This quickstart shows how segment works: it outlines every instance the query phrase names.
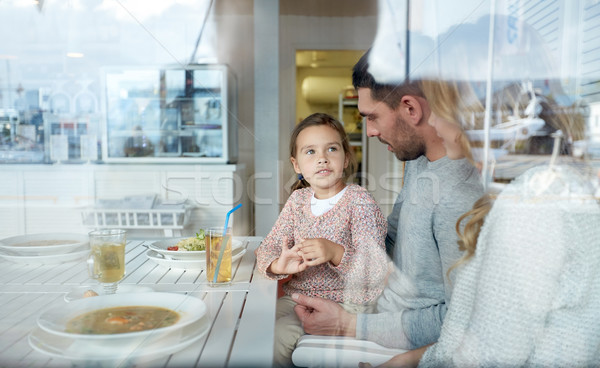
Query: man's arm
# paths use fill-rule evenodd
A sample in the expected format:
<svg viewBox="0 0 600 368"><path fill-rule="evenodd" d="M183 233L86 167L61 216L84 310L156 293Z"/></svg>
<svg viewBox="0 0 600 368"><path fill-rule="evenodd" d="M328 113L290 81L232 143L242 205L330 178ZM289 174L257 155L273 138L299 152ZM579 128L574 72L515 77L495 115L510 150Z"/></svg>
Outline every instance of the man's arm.
<svg viewBox="0 0 600 368"><path fill-rule="evenodd" d="M343 336L355 337L356 315L347 312L337 303L326 299L315 297L310 297L299 294L292 294L292 299L298 303L294 309L301 322L306 333L318 335Z"/></svg>
<svg viewBox="0 0 600 368"><path fill-rule="evenodd" d="M437 303L425 308L407 309L403 311L400 319L398 315L393 319L401 321L401 327L406 337L405 345L402 345L402 341L391 341L392 336L388 327L387 331L383 326L381 331L373 331L369 328L368 334L382 335L373 337L382 339L387 343L392 342L396 347L411 349L435 342L439 337L441 327L447 311L447 306L450 301L454 284L454 273L448 274L448 270L461 258L463 253L458 249L458 236L455 229L458 218L471 209L473 204L480 196L482 192L481 187L462 182L449 193L453 195L442 197L440 201L435 207L432 214L432 229L438 253L435 257L431 254L431 260L435 259L439 262L436 266L440 273L437 278L443 287L444 297ZM370 321L371 316L367 316L367 323L380 323L384 326L385 321ZM425 282L422 287L427 287ZM359 326L363 323L359 320Z"/></svg>
<svg viewBox="0 0 600 368"><path fill-rule="evenodd" d="M421 233L417 233L407 244L422 244L417 241L422 241L429 245L418 248L418 255L410 259L414 266L421 270L418 277L414 279L397 270L390 275L384 294L378 299L378 314L361 314L357 315L356 338L369 340L385 346L403 349L413 349L437 341L447 309L447 303L450 299L453 284L447 276L447 271L462 255L458 248L455 226L457 219L471 208L472 204L481 194L481 190L463 182L461 187L451 191L452 196L443 196L431 213L431 227L418 226L410 221L423 221L422 218L407 218L406 229L421 229ZM424 304L420 307L414 301L421 298ZM407 301L406 295L413 297L412 301ZM422 275L429 275L425 279Z"/></svg>
<svg viewBox="0 0 600 368"><path fill-rule="evenodd" d="M456 232L456 225L458 218L471 210L473 205L483 194L480 186L472 185L461 183L452 190L452 196L444 199L437 205L433 215L433 231L436 241L439 253L443 275L443 280L447 304L450 299L454 282L455 271L448 274L448 270L463 256L463 252L459 250L458 242L459 238ZM466 224L464 220L461 225Z"/></svg>
<svg viewBox="0 0 600 368"><path fill-rule="evenodd" d="M411 349L435 342L439 338L442 322L447 309L445 304L437 304L425 308L413 309L402 309L398 306L394 311L383 311L379 310L377 314L358 314L356 317L356 338L371 341L386 347L398 349Z"/></svg>
<svg viewBox="0 0 600 368"><path fill-rule="evenodd" d="M387 234L385 240L386 253L389 257L393 259L393 255L397 233L397 227L399 219L400 211L402 206L401 201L397 199L394 205L391 213L387 219Z"/></svg>
<svg viewBox="0 0 600 368"><path fill-rule="evenodd" d="M330 300L320 298L310 297L298 294L292 294L292 298L298 303L294 309L302 323L306 333L317 335L342 336L356 337L356 331L357 315L346 312L343 308L336 303ZM416 366L420 358L428 346L420 348L395 357L389 363L391 364L401 362L407 363L410 362ZM362 316L379 316L374 314L361 315Z"/></svg>

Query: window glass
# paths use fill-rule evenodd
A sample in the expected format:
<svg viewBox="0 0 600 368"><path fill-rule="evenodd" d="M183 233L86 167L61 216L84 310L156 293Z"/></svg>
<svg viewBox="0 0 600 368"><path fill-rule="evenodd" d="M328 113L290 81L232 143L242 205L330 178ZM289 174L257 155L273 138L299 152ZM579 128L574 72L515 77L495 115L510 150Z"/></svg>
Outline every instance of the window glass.
<svg viewBox="0 0 600 368"><path fill-rule="evenodd" d="M594 1L559 1L529 2L517 0L492 1L465 1L459 6L452 2L430 0L426 1L394 2L380 1L379 25L372 60L375 77L399 81L406 77L412 80L437 79L461 83L463 95L467 91L480 102L482 109L464 118L474 158L480 165L486 178L501 183L509 182L530 167L549 160L557 135L561 135L558 151L564 156L586 157L594 164L600 159L600 133L593 123L598 117L600 94L600 18L600 4ZM399 65L392 70L378 67L380 65ZM405 23L407 31L391 30ZM376 62L397 57L396 63Z"/></svg>
<svg viewBox="0 0 600 368"><path fill-rule="evenodd" d="M134 0L112 1L90 0L50 0L28 1L9 0L0 2L0 118L3 127L0 136L0 162L36 162L53 161L58 158L72 160L97 158L100 152L98 148L103 117L102 70L106 67L130 67L156 65L184 65L191 62L216 62L214 47L215 38L214 21L206 23L199 43L197 39L210 4L209 0L144 1ZM66 149L58 140L53 147L49 139L51 134L66 136ZM81 153L81 144L91 147L90 157Z"/></svg>

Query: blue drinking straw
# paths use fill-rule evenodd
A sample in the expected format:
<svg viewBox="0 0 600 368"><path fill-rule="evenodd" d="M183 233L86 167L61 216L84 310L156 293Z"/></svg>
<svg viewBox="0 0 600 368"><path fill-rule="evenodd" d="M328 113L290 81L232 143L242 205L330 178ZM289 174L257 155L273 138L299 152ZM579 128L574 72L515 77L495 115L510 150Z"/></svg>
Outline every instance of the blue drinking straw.
<svg viewBox="0 0 600 368"><path fill-rule="evenodd" d="M226 214L225 227L224 225L223 239L221 244L221 248L215 269L213 282L217 284L217 279L220 267L224 252L227 239L226 238L227 229L230 215L242 206L242 204L240 203L232 209Z"/></svg>

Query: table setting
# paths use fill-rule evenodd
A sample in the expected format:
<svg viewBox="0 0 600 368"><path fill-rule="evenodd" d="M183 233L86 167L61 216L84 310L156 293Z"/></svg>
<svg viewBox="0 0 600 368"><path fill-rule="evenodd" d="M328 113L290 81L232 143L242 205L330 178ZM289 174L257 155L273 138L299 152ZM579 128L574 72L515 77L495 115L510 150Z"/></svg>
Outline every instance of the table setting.
<svg viewBox="0 0 600 368"><path fill-rule="evenodd" d="M67 304L48 309L37 318L37 326L28 336L29 343L34 350L44 354L77 362L98 362L110 365L134 362L141 358L150 358L174 353L196 342L206 335L211 324L206 316L207 310L205 303L200 299L187 295L168 293L149 292L145 293L116 294L80 299ZM161 315L163 311L171 313L173 317Z"/></svg>
<svg viewBox="0 0 600 368"><path fill-rule="evenodd" d="M16 236L3 239L0 242L0 257L11 262L18 263L54 264L77 261L87 257L89 253L89 245L88 236L84 234L70 233L41 233Z"/></svg>
<svg viewBox="0 0 600 368"><path fill-rule="evenodd" d="M157 264L169 268L175 268L187 270L206 270L206 251L192 251L188 252L172 251L166 249L171 246L186 238L173 238L158 241L150 244L146 253L146 257ZM239 240L232 240L232 262L234 262L243 256L247 252L243 246L243 242Z"/></svg>
<svg viewBox="0 0 600 368"><path fill-rule="evenodd" d="M271 365L277 284L256 274L254 250L263 238L233 236L229 226L205 229L205 249L201 251L179 251L174 255L167 249L184 238L140 239L127 239L127 233L119 229L102 229L79 238L81 246L55 244L57 257L79 252L78 258L58 263L31 261L16 262L0 256L0 305L4 306L0 319L0 355L3 363L12 366L159 366L163 367L196 366L266 366ZM174 324L138 331L141 322L120 309L140 306L171 311L176 315ZM110 325L133 326L133 331L103 333L96 329L77 331L72 329L74 321L88 314L114 308L120 312L98 318ZM48 257L47 250L41 248L41 254L26 254L27 250L19 252L19 257ZM0 242L9 247L25 247L22 241L9 242L7 237ZM47 243L28 244L28 247L51 247ZM40 235L42 239L56 240L57 236ZM0 252L14 252L0 246ZM162 261L152 260L153 254Z"/></svg>

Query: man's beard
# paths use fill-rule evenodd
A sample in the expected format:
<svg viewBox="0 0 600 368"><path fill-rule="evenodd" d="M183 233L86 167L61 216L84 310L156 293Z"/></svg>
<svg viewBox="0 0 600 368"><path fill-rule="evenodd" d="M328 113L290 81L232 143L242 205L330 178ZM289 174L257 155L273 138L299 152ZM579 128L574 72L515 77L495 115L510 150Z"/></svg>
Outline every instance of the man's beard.
<svg viewBox="0 0 600 368"><path fill-rule="evenodd" d="M401 161L409 161L417 159L417 158L426 154L425 144L421 136L415 133L401 117L396 117L396 124L398 131L398 137L401 137L397 141L397 145L392 146L393 152L397 159Z"/></svg>

